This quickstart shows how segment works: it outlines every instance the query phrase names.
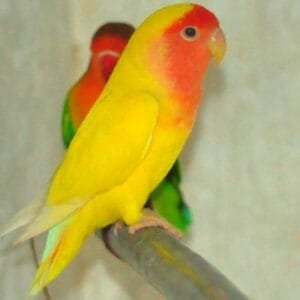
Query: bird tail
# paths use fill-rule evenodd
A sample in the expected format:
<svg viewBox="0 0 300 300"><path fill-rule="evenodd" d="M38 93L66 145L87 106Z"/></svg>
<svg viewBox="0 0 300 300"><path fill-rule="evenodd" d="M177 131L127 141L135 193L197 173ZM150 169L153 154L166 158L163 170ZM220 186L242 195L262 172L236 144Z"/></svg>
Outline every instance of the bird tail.
<svg viewBox="0 0 300 300"><path fill-rule="evenodd" d="M27 225L33 221L38 214L43 205L43 201L34 201L20 211L10 220L8 224L7 223L3 229L2 229L0 234L0 238L15 230L24 226Z"/></svg>
<svg viewBox="0 0 300 300"><path fill-rule="evenodd" d="M87 237L93 230L85 220L80 217L80 212L70 216L60 223L51 228L49 231L46 244L43 255L42 261L36 274L33 281L30 293L31 295L35 295L48 284L51 282L62 272L78 253L83 243Z"/></svg>
<svg viewBox="0 0 300 300"><path fill-rule="evenodd" d="M70 216L76 214L76 211L80 210L87 202L87 200L76 199L72 200L65 204L51 205L45 204L41 201L35 201L16 214L14 218L8 223L0 233L0 238L13 231L22 227L26 228L13 244L17 244L26 240L32 238L45 231L57 224L61 222Z"/></svg>

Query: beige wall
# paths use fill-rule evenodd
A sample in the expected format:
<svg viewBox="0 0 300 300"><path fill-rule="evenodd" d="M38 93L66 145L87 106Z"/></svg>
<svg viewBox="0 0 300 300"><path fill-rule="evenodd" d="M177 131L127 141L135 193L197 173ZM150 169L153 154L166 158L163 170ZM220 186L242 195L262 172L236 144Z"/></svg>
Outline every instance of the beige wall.
<svg viewBox="0 0 300 300"><path fill-rule="evenodd" d="M262 1L212 0L201 2L218 14L227 35L229 50L223 65L219 68L212 66L205 84L205 101L192 137L182 156L184 175L184 193L194 212L194 226L186 243L218 267L244 291L254 299L299 299L300 295L300 225L299 185L300 165L299 43L300 29L300 4L296 0L278 1ZM62 154L59 128L61 104L66 90L86 65L89 39L100 23L111 20L132 22L135 26L150 12L163 5L174 1L95 0L61 1L42 1L2 0L0 7L0 58L1 64L0 87L1 94L0 109L1 166L0 181L0 225L4 224L12 214L42 192ZM81 254L50 288L53 299L157 299L157 294L147 284L125 265L110 256L98 240L92 237L82 250ZM28 245L0 253L0 295L3 300L25 299L25 293L34 271ZM8 238L0 245L3 249L8 243ZM38 240L40 252L43 238Z"/></svg>

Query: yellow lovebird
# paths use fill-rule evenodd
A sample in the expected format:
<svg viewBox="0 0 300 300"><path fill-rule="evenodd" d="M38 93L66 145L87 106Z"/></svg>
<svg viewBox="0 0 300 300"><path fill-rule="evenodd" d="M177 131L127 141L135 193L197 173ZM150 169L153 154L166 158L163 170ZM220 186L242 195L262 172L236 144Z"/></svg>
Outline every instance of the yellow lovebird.
<svg viewBox="0 0 300 300"><path fill-rule="evenodd" d="M160 9L148 17L138 28L131 38L101 95L79 128L54 176L47 193L46 200L42 205L34 204L18 216L15 223L7 231L21 225L28 225L18 241L29 239L54 226L58 228L59 235L53 234L52 246L46 249L40 266L34 279L31 293L35 294L56 277L75 257L86 238L96 230L121 220L130 227L132 232L137 228L143 227L143 219L148 217L144 213L143 208L149 195L166 175L174 163L185 143L194 124L202 93L202 82L209 63L213 57L220 63L225 53L225 37L214 14L203 7L195 4L176 4Z"/></svg>

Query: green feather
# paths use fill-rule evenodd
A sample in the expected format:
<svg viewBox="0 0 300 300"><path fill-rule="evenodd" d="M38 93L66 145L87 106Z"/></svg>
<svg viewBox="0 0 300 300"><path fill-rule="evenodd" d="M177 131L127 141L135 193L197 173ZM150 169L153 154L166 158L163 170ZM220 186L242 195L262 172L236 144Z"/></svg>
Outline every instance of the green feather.
<svg viewBox="0 0 300 300"><path fill-rule="evenodd" d="M67 149L72 140L74 136L76 131L73 124L72 119L70 107L69 102L70 97L70 93L69 93L64 104L62 118L62 135L64 144Z"/></svg>
<svg viewBox="0 0 300 300"><path fill-rule="evenodd" d="M47 239L43 254L42 259L43 262L51 253L56 246L60 239L61 235L63 232L66 226L69 224L71 217L67 218L65 220L51 228L48 232Z"/></svg>
<svg viewBox="0 0 300 300"><path fill-rule="evenodd" d="M172 169L165 178L155 190L151 193L150 198L153 209L175 226L183 232L187 232L189 226L192 222L192 218L189 207L187 205L184 201L178 185L180 181L179 165L177 161Z"/></svg>
<svg viewBox="0 0 300 300"><path fill-rule="evenodd" d="M179 161L177 160L172 167L166 177L167 179L175 185L179 185L181 181L181 171L179 163Z"/></svg>

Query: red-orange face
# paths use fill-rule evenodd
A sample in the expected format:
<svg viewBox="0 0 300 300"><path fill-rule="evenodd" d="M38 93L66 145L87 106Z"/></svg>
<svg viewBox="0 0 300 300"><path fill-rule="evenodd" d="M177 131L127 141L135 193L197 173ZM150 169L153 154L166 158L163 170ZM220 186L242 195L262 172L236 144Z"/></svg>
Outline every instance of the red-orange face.
<svg viewBox="0 0 300 300"><path fill-rule="evenodd" d="M108 80L124 49L128 41L121 37L116 35L106 35L98 38L93 42L91 47L92 53L92 58L93 62L97 64L97 66L101 72L103 78L106 82Z"/></svg>
<svg viewBox="0 0 300 300"><path fill-rule="evenodd" d="M130 37L134 31L134 29L131 25L124 23L107 23L99 28L94 35L90 46L91 54L90 64L86 72L72 90L71 103L72 118L75 127L77 128L88 113L101 93L121 55Z"/></svg>
<svg viewBox="0 0 300 300"><path fill-rule="evenodd" d="M194 4L194 8L165 31L161 39L157 41L157 45L161 54L160 63L164 70L164 75L170 86L176 94L188 96L189 95L198 97L201 90L201 82L211 58L216 58L217 62L221 60L225 52L225 39L221 29L219 27L219 23L215 15L203 7Z"/></svg>
<svg viewBox="0 0 300 300"><path fill-rule="evenodd" d="M134 27L128 24L124 23L107 23L99 28L95 34L92 40L91 46L92 58L93 63L97 65L102 74L101 74L105 81L107 81L113 70L120 56L127 44L129 39L134 31Z"/></svg>

